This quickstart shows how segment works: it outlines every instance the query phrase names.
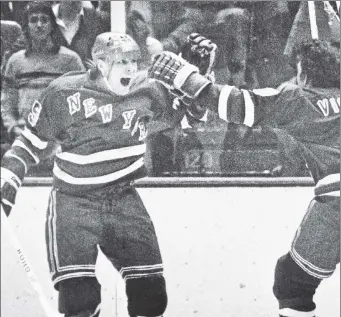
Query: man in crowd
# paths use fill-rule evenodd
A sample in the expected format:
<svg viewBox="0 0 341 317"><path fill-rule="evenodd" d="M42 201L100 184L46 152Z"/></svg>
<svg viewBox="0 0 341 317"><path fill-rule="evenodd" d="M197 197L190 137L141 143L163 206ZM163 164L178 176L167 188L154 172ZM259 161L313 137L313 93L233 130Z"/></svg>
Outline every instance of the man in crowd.
<svg viewBox="0 0 341 317"><path fill-rule="evenodd" d="M32 103L48 85L51 81L70 71L83 71L84 67L80 58L77 53L61 45L56 36L58 29L55 18L49 3L41 1L42 2L32 2L27 7L23 17L23 34L25 38L25 47L11 55L7 62L3 74L3 86L1 92L1 116L8 133L15 137L20 135L26 123L26 118L29 112Z"/></svg>
<svg viewBox="0 0 341 317"><path fill-rule="evenodd" d="M280 91L273 89L241 90L233 86L213 84L210 80L199 74L198 69L180 57L170 52L164 52L156 58L149 72L150 77L162 83L172 91L176 91L178 96L195 101L199 105L206 106L219 114L220 118L228 122L240 123L251 127L261 125L280 140L286 135L286 147L299 149L300 156L304 159L316 185L315 195L297 232L290 251L278 260L275 271L274 293L279 303L279 315L283 317L315 317L315 305L313 298L315 292L322 280L331 276L340 260L340 148L339 144L340 132L340 50L321 40L313 40L304 43L296 50L297 84L285 84ZM193 46L201 49L203 59L209 60L216 47L209 40L196 34L191 36Z"/></svg>
<svg viewBox="0 0 341 317"><path fill-rule="evenodd" d="M84 63L87 59L91 59L91 49L94 43L96 36L101 33L106 32L110 30L110 24L107 19L103 19L100 13L93 8L83 7L82 1L61 1L57 4L53 5L53 11L55 15L57 24L60 31L58 35L59 39L63 45L78 53Z"/></svg>
<svg viewBox="0 0 341 317"><path fill-rule="evenodd" d="M3 83L4 77L3 75L5 70L8 59L13 53L23 48L19 45L15 44L22 35L22 31L20 25L13 21L1 20L0 34L0 38L1 44L0 43L1 54L0 58L1 58L0 62L1 82ZM5 151L10 147L11 143L11 139L9 134L3 122L2 115L1 113L0 122L0 133L1 137L0 142L0 159Z"/></svg>

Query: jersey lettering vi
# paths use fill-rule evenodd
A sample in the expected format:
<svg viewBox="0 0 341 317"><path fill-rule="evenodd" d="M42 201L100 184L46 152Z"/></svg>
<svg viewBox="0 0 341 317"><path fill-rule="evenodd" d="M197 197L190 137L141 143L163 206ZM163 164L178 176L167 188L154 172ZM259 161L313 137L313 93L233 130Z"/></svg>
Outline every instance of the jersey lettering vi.
<svg viewBox="0 0 341 317"><path fill-rule="evenodd" d="M340 97L336 98L327 98L321 99L317 101L317 105L320 110L325 117L329 116L330 115L338 114L340 111Z"/></svg>

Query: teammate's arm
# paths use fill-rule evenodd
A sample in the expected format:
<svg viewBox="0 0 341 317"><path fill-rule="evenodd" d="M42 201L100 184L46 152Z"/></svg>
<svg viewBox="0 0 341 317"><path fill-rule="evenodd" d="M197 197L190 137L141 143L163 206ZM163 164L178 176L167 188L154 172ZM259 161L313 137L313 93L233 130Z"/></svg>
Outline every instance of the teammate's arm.
<svg viewBox="0 0 341 317"><path fill-rule="evenodd" d="M206 107L219 114L220 118L228 122L242 123L251 127L263 119L272 110L267 106L275 104L280 92L272 88L249 90L239 89L233 86L213 84L210 79L201 75L197 67L189 63L182 58L170 52L164 52L157 57L149 71L149 77L155 79L163 84L170 90L174 89L185 98L190 99L202 107Z"/></svg>

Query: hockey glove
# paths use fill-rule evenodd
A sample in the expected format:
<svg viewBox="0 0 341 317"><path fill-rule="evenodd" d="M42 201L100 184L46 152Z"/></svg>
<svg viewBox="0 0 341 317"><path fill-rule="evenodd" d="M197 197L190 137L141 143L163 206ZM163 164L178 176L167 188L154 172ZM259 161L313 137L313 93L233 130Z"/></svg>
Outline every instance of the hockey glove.
<svg viewBox="0 0 341 317"><path fill-rule="evenodd" d="M155 57L151 67L148 72L148 77L156 80L162 83L167 89L171 90L176 89L178 94L183 98L196 99L202 91L206 87L213 83L204 76L200 75L198 67L192 65L179 56L171 52L166 51Z"/></svg>
<svg viewBox="0 0 341 317"><path fill-rule="evenodd" d="M193 33L188 36L185 43L181 49L180 56L186 60L186 61L195 66L198 67L199 73L207 78L214 83L215 79L214 73L212 69L215 63L217 46L208 39L202 36L197 33ZM175 89L169 91L176 97L173 102L173 108L178 109L182 104L193 107L193 100L185 96L180 92Z"/></svg>
<svg viewBox="0 0 341 317"><path fill-rule="evenodd" d="M181 56L188 62L198 67L200 74L207 77L211 75L212 69L215 63L216 55L217 45L212 42L208 39L196 33L192 33L192 34L188 36L186 43L183 46L181 50Z"/></svg>
<svg viewBox="0 0 341 317"><path fill-rule="evenodd" d="M21 185L21 181L17 175L16 175L11 171L5 168L1 167L1 203L4 210L7 216L10 214L11 210L15 203L17 191Z"/></svg>

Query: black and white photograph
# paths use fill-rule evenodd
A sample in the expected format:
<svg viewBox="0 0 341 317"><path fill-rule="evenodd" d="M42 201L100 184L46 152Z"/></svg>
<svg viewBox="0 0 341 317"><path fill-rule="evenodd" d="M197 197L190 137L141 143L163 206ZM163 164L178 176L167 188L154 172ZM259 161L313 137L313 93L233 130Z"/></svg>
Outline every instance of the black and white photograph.
<svg viewBox="0 0 341 317"><path fill-rule="evenodd" d="M1 317L340 317L340 1L0 1L1 61L1 191Z"/></svg>

